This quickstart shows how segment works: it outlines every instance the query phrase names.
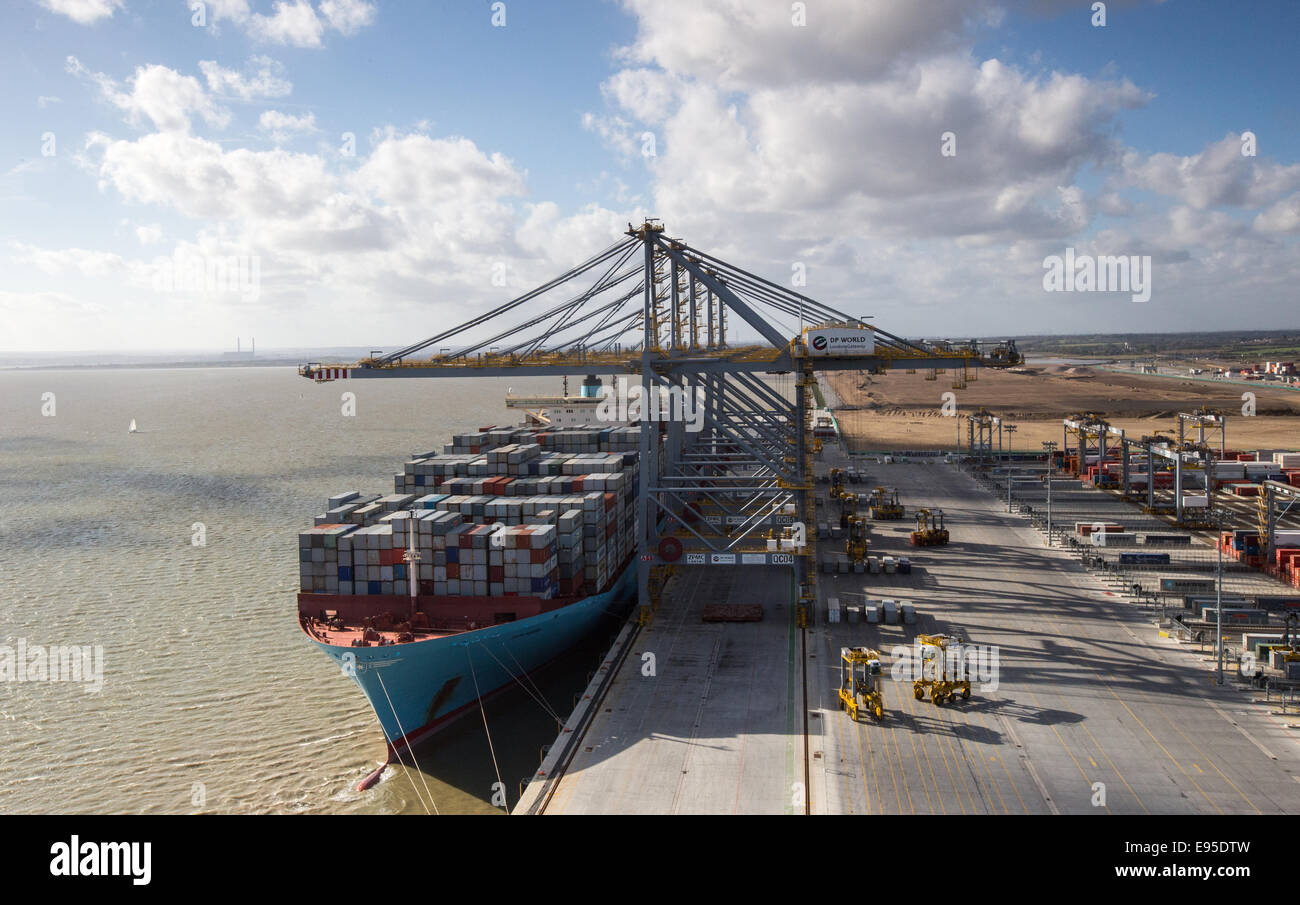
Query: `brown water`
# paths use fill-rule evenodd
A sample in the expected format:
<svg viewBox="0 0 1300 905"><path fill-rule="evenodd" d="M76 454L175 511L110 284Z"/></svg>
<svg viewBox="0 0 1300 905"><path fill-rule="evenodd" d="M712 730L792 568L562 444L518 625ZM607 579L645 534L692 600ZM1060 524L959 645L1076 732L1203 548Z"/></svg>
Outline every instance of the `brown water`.
<svg viewBox="0 0 1300 905"><path fill-rule="evenodd" d="M297 539L332 494L347 490L392 493L392 476L412 453L441 448L451 434L520 420L502 404L508 384L519 393L559 393L555 379L348 380L316 386L285 367L158 370L0 371L0 643L103 645L104 687L96 693L70 683L0 683L0 813L60 812L425 813L429 791L439 812L501 812L490 804L496 776L479 714L463 719L417 752L424 777L394 767L367 793L353 788L383 757L382 735L365 698L301 634L296 623ZM553 719L530 696L516 690L489 704L487 717L510 804L557 730ZM565 716L603 649L598 638L537 678L550 708ZM341 414L343 392L356 393L356 416ZM55 415L41 415L45 393L54 393ZM206 530L206 545L192 545L196 522Z"/></svg>

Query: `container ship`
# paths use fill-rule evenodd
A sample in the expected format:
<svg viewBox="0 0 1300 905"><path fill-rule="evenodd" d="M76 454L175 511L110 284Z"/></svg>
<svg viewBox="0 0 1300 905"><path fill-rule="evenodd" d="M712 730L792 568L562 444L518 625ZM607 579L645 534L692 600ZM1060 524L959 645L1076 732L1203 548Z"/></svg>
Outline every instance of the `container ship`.
<svg viewBox="0 0 1300 905"><path fill-rule="evenodd" d="M360 687L375 712L387 742L387 763L403 759L403 752L566 651L601 626L626 614L634 592L638 428L626 426L549 429L525 426L487 429L455 437L442 451L415 455L396 476L393 495L342 493L329 498L327 511L299 535L300 587L298 609L302 631ZM364 790L379 778L383 765L359 784Z"/></svg>

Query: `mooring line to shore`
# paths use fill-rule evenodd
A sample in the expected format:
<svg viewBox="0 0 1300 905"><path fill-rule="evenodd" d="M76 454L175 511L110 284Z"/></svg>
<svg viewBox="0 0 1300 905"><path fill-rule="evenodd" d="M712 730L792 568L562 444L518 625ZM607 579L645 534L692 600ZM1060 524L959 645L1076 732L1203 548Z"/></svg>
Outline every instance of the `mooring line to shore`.
<svg viewBox="0 0 1300 905"><path fill-rule="evenodd" d="M429 802L433 807L433 813L440 815L431 792L428 787L422 770L419 766L413 748L397 714L395 707L387 690L380 673L376 670L375 674L384 692L397 724L404 743L410 755L415 770L419 775L429 797ZM412 787L425 810L429 814L429 805L425 804L424 799L420 796L418 788L412 779ZM397 755L399 762L405 769L406 765L399 751L394 747L394 751Z"/></svg>
<svg viewBox="0 0 1300 905"><path fill-rule="evenodd" d="M479 708L483 723L496 776L498 786L505 795L505 786L501 777L493 743L487 721L481 693L469 646L467 643L466 650L474 681ZM505 811L508 816L511 812L507 800Z"/></svg>

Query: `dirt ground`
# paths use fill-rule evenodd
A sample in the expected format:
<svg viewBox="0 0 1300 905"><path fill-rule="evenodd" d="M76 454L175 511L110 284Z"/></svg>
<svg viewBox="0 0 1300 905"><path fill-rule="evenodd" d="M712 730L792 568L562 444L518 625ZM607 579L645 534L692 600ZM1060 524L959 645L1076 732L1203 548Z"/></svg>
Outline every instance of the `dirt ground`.
<svg viewBox="0 0 1300 905"><path fill-rule="evenodd" d="M1300 392L1278 388L1109 373L1086 366L1034 366L1001 371L985 369L964 388L955 388L952 371L926 381L927 371L911 374L898 369L879 376L861 372L829 372L818 375L851 449L883 450L924 449L954 449L967 444L967 416L983 407L1017 429L1002 438L1013 449L1039 449L1042 440L1062 441L1062 417L1082 412L1096 412L1133 437L1160 432L1177 437L1179 413L1205 406L1227 413L1227 447L1237 449L1277 448L1300 449ZM1243 393L1255 393L1255 416L1243 416ZM943 413L948 399L956 402L956 415ZM1207 431L1207 441L1218 446L1218 436Z"/></svg>

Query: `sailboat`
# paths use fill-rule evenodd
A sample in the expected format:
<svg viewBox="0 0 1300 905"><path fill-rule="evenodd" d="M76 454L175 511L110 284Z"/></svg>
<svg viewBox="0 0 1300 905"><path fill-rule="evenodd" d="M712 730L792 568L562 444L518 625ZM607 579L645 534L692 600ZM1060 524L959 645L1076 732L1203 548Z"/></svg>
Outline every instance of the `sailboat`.
<svg viewBox="0 0 1300 905"><path fill-rule="evenodd" d="M132 419L129 426L128 433L134 433L138 432L136 422L134 419Z"/></svg>

